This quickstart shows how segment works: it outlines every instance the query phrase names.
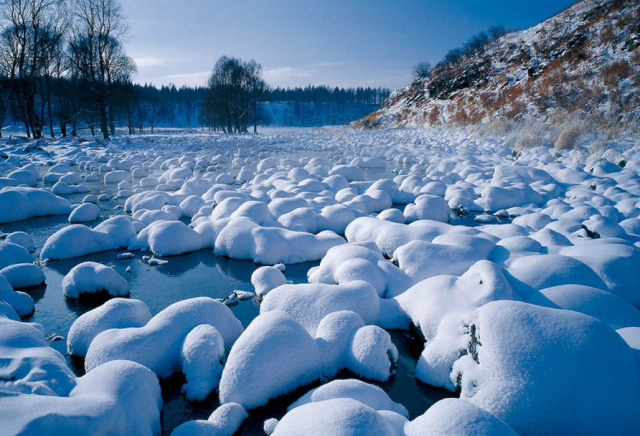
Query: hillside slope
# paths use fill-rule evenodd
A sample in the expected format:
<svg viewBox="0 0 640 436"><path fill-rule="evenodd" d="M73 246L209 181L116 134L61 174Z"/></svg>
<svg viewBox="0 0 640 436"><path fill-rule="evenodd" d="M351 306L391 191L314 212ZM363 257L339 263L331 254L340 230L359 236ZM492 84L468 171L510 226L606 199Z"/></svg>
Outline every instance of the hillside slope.
<svg viewBox="0 0 640 436"><path fill-rule="evenodd" d="M379 110L353 124L371 128L413 126L497 124L516 122L536 122L556 125L579 122L593 128L609 128L638 127L640 118L640 0L585 0L532 28L522 31L510 33L488 44L477 54L466 56L454 64L442 62L431 70L431 77L415 81L407 87L391 95Z"/></svg>

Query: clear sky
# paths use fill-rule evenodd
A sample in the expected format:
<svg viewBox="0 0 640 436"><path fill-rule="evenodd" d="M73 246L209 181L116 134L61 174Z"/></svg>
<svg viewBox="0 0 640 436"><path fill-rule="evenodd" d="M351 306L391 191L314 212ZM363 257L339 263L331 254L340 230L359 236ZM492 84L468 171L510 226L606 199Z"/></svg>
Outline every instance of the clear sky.
<svg viewBox="0 0 640 436"><path fill-rule="evenodd" d="M271 86L303 86L309 84L325 84L333 86L382 86L398 89L410 83L412 66L420 61L438 62L449 49L460 45L473 34L494 24L521 29L534 25L572 4L575 0L121 0L131 28L126 44L129 55L136 60L139 71L134 79L137 83L204 85L216 59L222 55L236 56L246 60L253 58L263 65L265 78Z"/></svg>

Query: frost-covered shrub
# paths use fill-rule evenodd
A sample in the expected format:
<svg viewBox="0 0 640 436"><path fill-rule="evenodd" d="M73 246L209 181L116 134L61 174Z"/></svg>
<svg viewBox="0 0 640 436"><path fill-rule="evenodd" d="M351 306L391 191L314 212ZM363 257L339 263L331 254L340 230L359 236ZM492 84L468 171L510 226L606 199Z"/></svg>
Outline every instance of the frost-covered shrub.
<svg viewBox="0 0 640 436"><path fill-rule="evenodd" d="M554 143L555 148L560 151L565 150L573 149L578 145L578 141L584 130L583 127L577 124L573 124L566 127L561 130L557 138Z"/></svg>

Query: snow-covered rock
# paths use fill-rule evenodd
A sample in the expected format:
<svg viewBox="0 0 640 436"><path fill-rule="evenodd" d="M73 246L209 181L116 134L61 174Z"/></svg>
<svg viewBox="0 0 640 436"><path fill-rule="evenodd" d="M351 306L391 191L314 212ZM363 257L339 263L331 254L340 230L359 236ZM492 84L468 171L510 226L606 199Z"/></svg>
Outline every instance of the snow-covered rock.
<svg viewBox="0 0 640 436"><path fill-rule="evenodd" d="M356 379L348 379L346 380L335 380L321 386L310 391L301 397L288 408L290 410L309 403L314 403L339 398L348 398L356 400L378 411L385 410L394 412L408 418L409 414L404 406L391 400L382 388Z"/></svg>
<svg viewBox="0 0 640 436"><path fill-rule="evenodd" d="M117 245L111 235L97 231L86 226L78 224L74 224L61 229L49 237L45 243L41 252L41 257L44 259L59 260L68 259L117 248Z"/></svg>
<svg viewBox="0 0 640 436"><path fill-rule="evenodd" d="M345 284L357 280L361 280L369 283L374 286L379 296L388 298L399 295L412 285L412 279L392 263L385 259L378 247L372 243L350 243L331 248L318 267L308 270L309 283Z"/></svg>
<svg viewBox="0 0 640 436"><path fill-rule="evenodd" d="M171 434L171 436L233 436L243 422L249 415L242 406L236 403L227 403L216 408L207 420L201 420L187 421L176 428Z"/></svg>
<svg viewBox="0 0 640 436"><path fill-rule="evenodd" d="M132 434L144 436L153 436L160 433L160 414L162 407L162 400L160 388L157 378L144 366L128 361L112 361L78 379L73 388L65 395L60 396L35 393L11 393L0 396L0 407L3 411L2 423L4 432L10 434L85 434L89 428L92 434ZM51 377L50 371L46 376ZM58 354L64 363L62 356Z"/></svg>
<svg viewBox="0 0 640 436"><path fill-rule="evenodd" d="M270 399L286 393L320 378L333 376L340 369L348 369L363 377L375 380L385 380L392 374L392 367L398 356L387 332L376 326L365 326L359 315L348 311L335 312L325 317L318 328L315 337L310 335L305 328L285 312L271 311L261 315L252 322L231 350L220 381L220 398L223 403L236 402L249 410L264 404Z"/></svg>
<svg viewBox="0 0 640 436"><path fill-rule="evenodd" d="M113 269L100 263L92 262L83 262L72 268L62 281L63 294L68 298L79 298L93 294L105 293L112 297L125 296L129 294L129 285L126 279L122 277Z"/></svg>
<svg viewBox="0 0 640 436"><path fill-rule="evenodd" d="M640 406L640 391L634 387L638 387L638 374L632 350L615 331L591 317L571 311L546 308L519 302L500 301L487 304L475 311L443 325L434 341L428 343L420 363L424 375L450 372L450 379L461 388L461 398L493 414L522 434L572 434L597 433L635 434L640 428L640 418L636 412Z"/></svg>
<svg viewBox="0 0 640 436"><path fill-rule="evenodd" d="M103 331L115 328L142 327L152 318L151 312L145 303L139 300L131 299L115 298L106 302L97 308L87 312L74 321L69 330L67 338L67 350L70 355L85 357L90 344L97 335Z"/></svg>
<svg viewBox="0 0 640 436"><path fill-rule="evenodd" d="M18 231L10 233L5 239L5 242L9 242L25 247L29 252L33 252L36 250L36 246L31 236L24 232Z"/></svg>
<svg viewBox="0 0 640 436"><path fill-rule="evenodd" d="M322 320L331 313L346 310L356 312L366 324L374 324L378 319L381 301L374 287L365 281L357 280L340 285L334 285L321 283L313 284L288 284L280 286L272 290L264 297L260 307L261 315L270 311L283 311L288 313L312 335L316 334L317 329Z"/></svg>
<svg viewBox="0 0 640 436"><path fill-rule="evenodd" d="M33 299L29 294L18 291L14 291L8 280L0 273L0 303L5 303L12 308L15 313L21 317L27 316L33 313L35 308L35 304Z"/></svg>
<svg viewBox="0 0 640 436"><path fill-rule="evenodd" d="M262 297L272 290L282 285L289 283L285 276L278 268L270 266L263 266L254 271L251 276L251 282L255 289L256 294Z"/></svg>
<svg viewBox="0 0 640 436"><path fill-rule="evenodd" d="M21 245L10 242L0 241L0 270L12 265L27 263L32 263L33 259L31 255L27 249Z"/></svg>
<svg viewBox="0 0 640 436"><path fill-rule="evenodd" d="M227 306L206 296L184 300L174 304L161 311L142 327L112 328L98 333L90 344L86 354L85 367L90 372L106 362L125 359L137 362L152 370L158 377L165 378L178 371L182 371L187 378L186 393L194 399L204 399L209 392L216 387L221 355L220 350L229 350L244 329Z"/></svg>
<svg viewBox="0 0 640 436"><path fill-rule="evenodd" d="M74 209L69 216L69 223L81 223L85 222L96 221L100 215L100 211L99 207L92 203L83 203Z"/></svg>
<svg viewBox="0 0 640 436"><path fill-rule="evenodd" d="M30 263L23 263L21 264L15 264L0 270L0 275L4 276L6 279L14 289L18 289L34 287L43 285L45 282L45 276L41 269L37 265Z"/></svg>
<svg viewBox="0 0 640 436"><path fill-rule="evenodd" d="M200 234L179 221L158 221L151 224L140 232L130 243L129 250L142 250L144 251L151 250L155 255L166 256L178 255L198 250L204 247L204 241Z"/></svg>
<svg viewBox="0 0 640 436"><path fill-rule="evenodd" d="M331 247L345 243L344 239L333 232L327 231L315 235L304 232L298 232L272 227L263 227L257 224L251 219L239 217L232 218L218 236L215 243L215 254L237 259L249 259L261 264L270 265L280 263L291 264L317 260L321 259Z"/></svg>

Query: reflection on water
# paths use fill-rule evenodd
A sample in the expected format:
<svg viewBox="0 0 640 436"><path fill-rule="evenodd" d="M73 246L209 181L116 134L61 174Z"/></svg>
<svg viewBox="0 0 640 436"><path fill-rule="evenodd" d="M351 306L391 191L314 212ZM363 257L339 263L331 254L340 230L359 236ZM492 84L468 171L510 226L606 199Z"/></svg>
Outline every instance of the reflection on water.
<svg viewBox="0 0 640 436"><path fill-rule="evenodd" d="M47 330L65 336L74 320L82 314L101 304L97 302L93 304L65 298L62 292L62 278L78 263L88 261L98 262L112 267L130 282L131 298L140 299L146 303L154 315L173 303L186 299L203 296L214 298L224 298L236 289L249 291L253 290L250 280L251 275L258 266L249 261L234 260L216 256L208 249L180 256L166 258L170 262L164 266L150 266L141 259L143 253L136 253L134 258L125 260L116 259L116 252L105 252L68 260L50 262L43 266L47 285L28 290L36 302L36 311L29 321L43 324ZM246 326L258 313L257 303L248 300L231 308L238 319ZM309 263L289 266L286 272L287 278L295 283L306 282L306 271L318 263ZM130 266L130 274L124 270ZM57 348L63 344L55 343Z"/></svg>

